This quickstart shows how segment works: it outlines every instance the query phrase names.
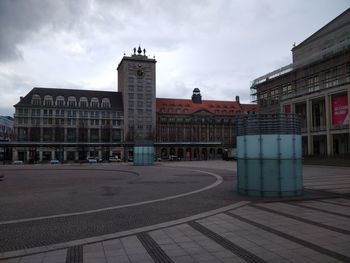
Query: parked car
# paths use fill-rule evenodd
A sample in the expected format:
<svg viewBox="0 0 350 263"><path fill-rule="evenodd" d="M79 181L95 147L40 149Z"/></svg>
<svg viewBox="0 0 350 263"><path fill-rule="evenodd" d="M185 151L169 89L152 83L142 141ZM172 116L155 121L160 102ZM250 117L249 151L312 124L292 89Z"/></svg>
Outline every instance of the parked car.
<svg viewBox="0 0 350 263"><path fill-rule="evenodd" d="M88 157L87 159L88 163L92 164L93 163L97 163L97 158L95 157Z"/></svg>
<svg viewBox="0 0 350 263"><path fill-rule="evenodd" d="M22 165L23 163L23 161L21 160L17 160L13 162L13 164L18 165Z"/></svg>
<svg viewBox="0 0 350 263"><path fill-rule="evenodd" d="M50 160L50 164L59 164L60 163L59 160L53 159L54 160Z"/></svg>
<svg viewBox="0 0 350 263"><path fill-rule="evenodd" d="M120 162L120 160L118 156L110 156L109 158L109 162Z"/></svg>
<svg viewBox="0 0 350 263"><path fill-rule="evenodd" d="M180 158L174 155L170 155L169 157L169 161L180 161Z"/></svg>

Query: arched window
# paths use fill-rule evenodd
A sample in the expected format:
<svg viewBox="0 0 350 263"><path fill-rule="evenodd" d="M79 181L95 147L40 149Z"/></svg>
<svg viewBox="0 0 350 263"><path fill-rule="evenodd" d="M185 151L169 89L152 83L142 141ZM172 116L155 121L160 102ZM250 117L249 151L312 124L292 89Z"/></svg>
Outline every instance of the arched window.
<svg viewBox="0 0 350 263"><path fill-rule="evenodd" d="M88 101L86 97L81 97L79 101L79 107L84 108L88 107Z"/></svg>
<svg viewBox="0 0 350 263"><path fill-rule="evenodd" d="M53 106L53 99L51 95L46 95L44 98L44 105L47 106Z"/></svg>
<svg viewBox="0 0 350 263"><path fill-rule="evenodd" d="M99 106L99 102L98 98L94 97L92 98L91 99L91 107L94 108L98 108Z"/></svg>
<svg viewBox="0 0 350 263"><path fill-rule="evenodd" d="M68 102L67 102L69 107L76 107L76 98L73 96L69 96L68 98Z"/></svg>
<svg viewBox="0 0 350 263"><path fill-rule="evenodd" d="M57 96L56 99L56 106L62 107L65 106L65 101L63 96Z"/></svg>
<svg viewBox="0 0 350 263"><path fill-rule="evenodd" d="M32 99L31 103L34 105L41 105L41 99L40 95L36 94L35 93L32 97Z"/></svg>
<svg viewBox="0 0 350 263"><path fill-rule="evenodd" d="M103 98L102 101L101 106L104 108L110 108L111 107L110 104L110 100L107 98Z"/></svg>

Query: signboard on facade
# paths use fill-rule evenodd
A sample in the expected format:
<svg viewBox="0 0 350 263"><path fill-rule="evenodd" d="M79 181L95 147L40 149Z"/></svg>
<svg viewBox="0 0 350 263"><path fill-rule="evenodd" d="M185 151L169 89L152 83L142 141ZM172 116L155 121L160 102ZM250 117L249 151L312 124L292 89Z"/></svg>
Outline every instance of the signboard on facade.
<svg viewBox="0 0 350 263"><path fill-rule="evenodd" d="M291 113L291 105L284 105L284 113Z"/></svg>
<svg viewBox="0 0 350 263"><path fill-rule="evenodd" d="M336 125L349 124L349 116L348 103L348 99L347 95L342 95L344 96L338 96L332 97L332 124Z"/></svg>

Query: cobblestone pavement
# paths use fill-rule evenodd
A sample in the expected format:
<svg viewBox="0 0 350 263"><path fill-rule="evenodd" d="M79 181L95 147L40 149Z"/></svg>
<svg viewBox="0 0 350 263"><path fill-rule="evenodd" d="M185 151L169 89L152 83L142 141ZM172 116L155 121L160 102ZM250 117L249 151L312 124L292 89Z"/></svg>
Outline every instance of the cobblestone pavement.
<svg viewBox="0 0 350 263"><path fill-rule="evenodd" d="M0 247L4 248L0 254L0 262L147 262L350 262L350 169L341 167L304 166L305 195L301 198L283 199L266 199L248 198L236 195L232 190L235 182L234 162L214 162L187 162L165 163L161 165L162 169L177 167L179 172L183 167L214 172L224 178L223 182L214 188L198 193L162 202L118 210L79 216L72 218L48 219L42 223L50 226L43 228L40 236L30 232L33 227L38 232L37 222L28 222L11 225L0 225ZM32 240L34 247L28 240L16 248L6 249L6 239L10 242L14 232L24 235L28 232L37 237ZM71 233L70 224L79 229L70 238L47 244L38 242L54 236L61 235L57 232ZM79 225L99 223L106 221L107 227L96 225L97 230ZM212 183L213 179L205 175L207 185ZM85 231L94 234L83 235ZM45 231L57 231L53 234ZM106 231L100 231L102 227ZM49 228L55 226L54 230Z"/></svg>

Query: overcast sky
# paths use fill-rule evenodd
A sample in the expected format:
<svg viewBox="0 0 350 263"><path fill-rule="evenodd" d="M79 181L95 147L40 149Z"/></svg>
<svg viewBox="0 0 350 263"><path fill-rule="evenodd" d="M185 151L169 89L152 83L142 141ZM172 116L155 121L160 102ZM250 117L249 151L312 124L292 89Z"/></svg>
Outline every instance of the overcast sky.
<svg viewBox="0 0 350 263"><path fill-rule="evenodd" d="M243 102L250 102L250 81L266 73L288 64L292 62L291 51L293 43L299 43L350 7L349 0L216 0L207 1L167 0L110 1L106 0L0 0L0 115L12 115L14 111L13 105L34 87L70 88L109 91L117 91L117 75L116 68L124 53L131 55L133 48L139 45L147 50L147 54L157 59L157 97L190 98L195 87L200 88L203 99L233 100L238 94Z"/></svg>

